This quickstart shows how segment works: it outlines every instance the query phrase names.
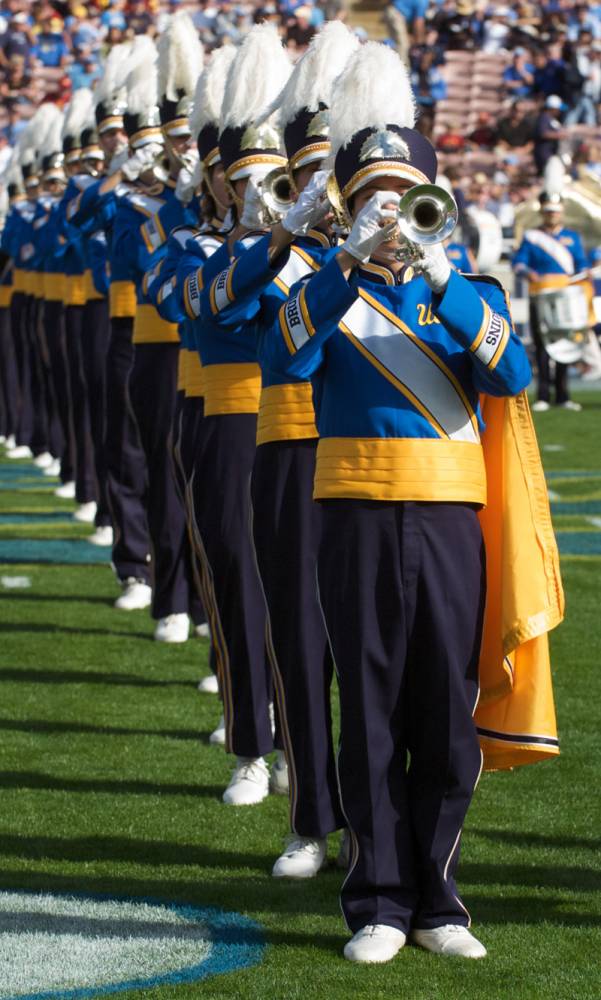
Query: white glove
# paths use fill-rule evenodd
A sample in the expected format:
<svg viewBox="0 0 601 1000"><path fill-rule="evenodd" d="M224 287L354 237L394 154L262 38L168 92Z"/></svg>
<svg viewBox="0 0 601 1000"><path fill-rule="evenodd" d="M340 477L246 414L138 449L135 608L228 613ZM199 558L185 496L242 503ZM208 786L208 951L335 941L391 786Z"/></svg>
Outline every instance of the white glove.
<svg viewBox="0 0 601 1000"><path fill-rule="evenodd" d="M123 144L125 145L115 153L111 159L109 167L108 174L111 175L122 169L122 168L129 158L129 150L127 144Z"/></svg>
<svg viewBox="0 0 601 1000"><path fill-rule="evenodd" d="M330 211L330 207L326 197L326 182L330 172L321 170L315 173L296 201L283 218L281 224L289 232L296 235L304 235L317 224L323 220Z"/></svg>
<svg viewBox="0 0 601 1000"><path fill-rule="evenodd" d="M191 170L186 167L182 167L178 173L175 191L175 197L184 205L188 205L192 199L199 182L196 176L196 170L194 166Z"/></svg>
<svg viewBox="0 0 601 1000"><path fill-rule="evenodd" d="M245 192L244 199L243 213L240 219L240 224L248 229L259 229L263 228L265 224L264 207L261 197L260 190L255 180L251 177L248 181Z"/></svg>
<svg viewBox="0 0 601 1000"><path fill-rule="evenodd" d="M451 272L451 266L448 260L442 242L428 246L422 246L423 255L420 260L413 263L414 272L422 275L433 292L440 294L445 291Z"/></svg>
<svg viewBox="0 0 601 1000"><path fill-rule="evenodd" d="M359 213L346 240L342 245L343 249L361 262L366 262L381 243L385 242L393 236L397 229L396 215L392 209L385 209L381 207L388 202L398 205L401 196L394 192L377 191Z"/></svg>
<svg viewBox="0 0 601 1000"><path fill-rule="evenodd" d="M164 150L163 144L152 142L136 150L132 156L128 159L121 169L126 178L133 181L139 177L142 172L152 166L156 159Z"/></svg>

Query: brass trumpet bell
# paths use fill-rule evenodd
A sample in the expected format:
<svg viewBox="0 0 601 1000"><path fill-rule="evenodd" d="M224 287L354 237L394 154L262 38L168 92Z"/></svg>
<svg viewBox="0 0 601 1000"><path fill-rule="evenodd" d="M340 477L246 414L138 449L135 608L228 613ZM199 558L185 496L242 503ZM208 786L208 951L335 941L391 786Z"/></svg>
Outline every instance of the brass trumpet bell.
<svg viewBox="0 0 601 1000"><path fill-rule="evenodd" d="M402 198L397 209L397 217L399 229L403 237L411 243L420 246L427 246L442 242L448 238L456 227L458 219L457 205L453 197L441 185L423 184L410 188Z"/></svg>
<svg viewBox="0 0 601 1000"><path fill-rule="evenodd" d="M331 207L335 223L341 230L348 232L352 227L352 220L347 210L337 181L333 172L329 174L326 183L326 197Z"/></svg>
<svg viewBox="0 0 601 1000"><path fill-rule="evenodd" d="M267 221L272 224L281 220L294 203L294 189L287 167L277 167L265 176L260 185L261 199L268 215Z"/></svg>

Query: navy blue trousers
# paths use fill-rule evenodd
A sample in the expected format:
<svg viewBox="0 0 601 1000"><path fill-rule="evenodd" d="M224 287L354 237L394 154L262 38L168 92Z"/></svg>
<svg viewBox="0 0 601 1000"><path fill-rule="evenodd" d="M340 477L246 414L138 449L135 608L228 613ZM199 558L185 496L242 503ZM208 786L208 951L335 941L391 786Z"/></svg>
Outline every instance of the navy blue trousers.
<svg viewBox="0 0 601 1000"><path fill-rule="evenodd" d="M66 305L65 310L65 337L72 407L73 429L75 444L75 478L76 498L79 503L83 503L97 500L96 478L95 473L88 397L83 365L83 353L82 344L84 307L79 305Z"/></svg>
<svg viewBox="0 0 601 1000"><path fill-rule="evenodd" d="M133 362L134 348L132 342L133 318L121 317L110 320L110 339L106 359L106 408L105 453L109 502L114 533L112 561L119 580L134 578L150 583L150 542L146 510L146 462L129 396L129 380Z"/></svg>
<svg viewBox="0 0 601 1000"><path fill-rule="evenodd" d="M105 299L89 300L84 307L82 326L82 362L88 405L98 506L95 522L97 526L107 526L111 524L111 514L109 505L105 446L106 426L106 359L110 333L108 309L108 301Z"/></svg>
<svg viewBox="0 0 601 1000"><path fill-rule="evenodd" d="M266 656L266 608L256 565L250 530L250 479L256 447L256 430L257 418L255 414L229 414L203 417L197 438L195 468L192 481L195 519L204 567L209 579L211 598L206 605L215 652L226 726L226 750L239 756L256 757L270 752L274 747L268 708L272 695L271 669Z"/></svg>
<svg viewBox="0 0 601 1000"><path fill-rule="evenodd" d="M316 578L317 556L321 532L321 507L312 500L317 440L278 441L258 445L252 475L253 533L257 560L268 609L276 691L289 770L291 829L300 835L321 838L344 825L340 806L332 737L330 697L333 665L318 599Z"/></svg>
<svg viewBox="0 0 601 1000"><path fill-rule="evenodd" d="M193 611L195 624L204 624L207 620L205 608L208 600L206 575L198 549L191 481L195 465L195 449L197 436L204 412L204 401L202 397L186 397L182 390L178 390L177 394L173 432L173 454L176 483L183 504L189 542L189 555L192 577L197 595ZM211 648L210 665L214 671L214 654Z"/></svg>
<svg viewBox="0 0 601 1000"><path fill-rule="evenodd" d="M18 292L13 295L11 303L11 326L17 366L19 389L19 404L16 437L17 444L31 446L32 442L34 425L34 418L31 381L31 349L28 325L29 301L31 297L22 292Z"/></svg>
<svg viewBox="0 0 601 1000"><path fill-rule="evenodd" d="M63 449L63 437L53 382L50 358L50 351L45 322L44 299L35 297L32 313L32 331L35 361L35 378L32 386L34 393L34 410L39 428L38 436L41 451L47 450L55 457L60 457ZM53 339L54 331L51 330L50 345L54 346Z"/></svg>
<svg viewBox="0 0 601 1000"><path fill-rule="evenodd" d="M466 504L334 500L323 502L323 531L318 563L320 597L339 679L341 707L341 743L338 763L343 808L352 837L351 869L342 889L341 902L347 924L354 933L367 924L384 923L407 932L411 926L428 929L449 923L469 925L469 915L459 898L455 881L461 830L481 768L481 752L472 716L478 696L478 666L485 595L485 555L476 511Z"/></svg>
<svg viewBox="0 0 601 1000"><path fill-rule="evenodd" d="M16 435L18 423L19 399L19 386L17 366L11 326L10 307L1 307L0 312L0 343L1 347L0 362L0 378L2 382L2 388L4 404L4 423L1 431L5 436Z"/></svg>
<svg viewBox="0 0 601 1000"><path fill-rule="evenodd" d="M177 488L172 453L172 437L176 398L177 366L179 347L176 343L143 343L135 345L134 362L130 378L130 396L139 431L142 448L146 457L148 482L147 501L147 516L152 549L153 595L152 614L157 620L172 613L188 613L196 622L199 617L198 601L193 580L190 547L183 504Z"/></svg>
<svg viewBox="0 0 601 1000"><path fill-rule="evenodd" d="M74 466L74 442L73 421L68 368L66 353L63 303L59 301L44 301L44 327L49 359L52 387L62 438L62 448L59 455L61 466L60 476L63 483L75 480Z"/></svg>

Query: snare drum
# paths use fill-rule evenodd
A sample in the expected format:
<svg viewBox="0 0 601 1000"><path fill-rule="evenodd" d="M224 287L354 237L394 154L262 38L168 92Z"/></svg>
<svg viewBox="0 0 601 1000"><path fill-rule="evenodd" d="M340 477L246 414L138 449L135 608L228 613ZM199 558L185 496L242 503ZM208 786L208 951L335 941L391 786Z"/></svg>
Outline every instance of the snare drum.
<svg viewBox="0 0 601 1000"><path fill-rule="evenodd" d="M583 346L586 340L585 332L589 327L589 299L582 285L575 284L541 291L534 298L541 338L547 352L553 360L566 364L573 364L581 359Z"/></svg>

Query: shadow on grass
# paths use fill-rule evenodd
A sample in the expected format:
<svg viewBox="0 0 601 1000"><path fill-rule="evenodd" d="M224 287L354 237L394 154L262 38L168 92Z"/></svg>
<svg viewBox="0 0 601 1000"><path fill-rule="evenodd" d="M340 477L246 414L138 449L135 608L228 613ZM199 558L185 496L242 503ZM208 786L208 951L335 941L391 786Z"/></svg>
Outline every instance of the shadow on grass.
<svg viewBox="0 0 601 1000"><path fill-rule="evenodd" d="M23 624L4 621L0 627L0 631L4 633L22 633L26 634L39 633L47 635L66 634L80 637L87 636L97 636L104 639L108 636L115 636L120 638L150 641L154 643L153 632L124 631L106 628L92 628L77 626L58 625L52 622L44 623L31 623Z"/></svg>
<svg viewBox="0 0 601 1000"><path fill-rule="evenodd" d="M209 734L194 730L162 730L104 726L81 723L64 722L40 720L22 720L0 719L0 731L32 733L51 735L69 734L82 735L123 736L152 736L202 743L207 740Z"/></svg>
<svg viewBox="0 0 601 1000"><path fill-rule="evenodd" d="M545 834L512 830L488 829L470 829L470 835L478 836L492 841L519 847L529 848L534 847L547 847L562 850L568 848L583 848L598 851L601 847L601 838L566 835L553 836Z"/></svg>
<svg viewBox="0 0 601 1000"><path fill-rule="evenodd" d="M44 602L59 603L72 602L85 604L90 603L100 604L111 608L119 595L117 591L111 596L88 595L74 594L41 594L30 591L24 592L9 591L4 595L9 601Z"/></svg>
<svg viewBox="0 0 601 1000"><path fill-rule="evenodd" d="M158 679L128 674L119 674L110 672L71 670L49 670L6 668L0 670L0 683L4 681L23 683L65 684L81 684L144 687L142 688L171 687L196 688L198 682L194 680Z"/></svg>
<svg viewBox="0 0 601 1000"><path fill-rule="evenodd" d="M337 898L343 874L331 867L320 874L318 879L296 883L271 878L267 872L254 876L239 875L231 865L231 876L174 880L171 874L163 880L95 875L56 875L50 872L24 872L0 869L0 886L5 889L14 888L67 893L113 894L117 896L170 900L245 912L267 923L266 935L271 944L318 947L327 951L338 950L347 938L341 926L341 934L307 933L278 929L277 924L283 914L303 916L309 914L318 917L334 917L338 914ZM551 924L571 928L601 926L601 914L583 910L577 913L567 912L565 899L561 896L547 894L544 898L534 897L529 893L522 895L501 895L491 892L467 895L465 901L479 924L535 926L541 924ZM271 916L276 927L269 927Z"/></svg>
<svg viewBox="0 0 601 1000"><path fill-rule="evenodd" d="M0 789L19 789L105 794L176 796L192 796L196 798L220 799L223 792L223 785L201 785L153 782L132 780L84 779L56 777L36 772L22 771L1 771L0 776Z"/></svg>

